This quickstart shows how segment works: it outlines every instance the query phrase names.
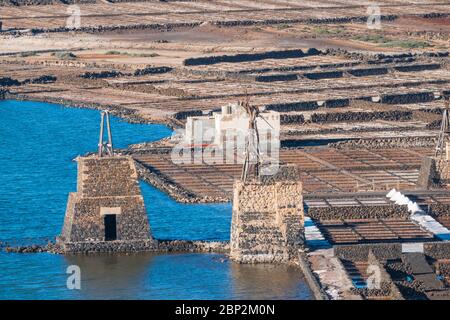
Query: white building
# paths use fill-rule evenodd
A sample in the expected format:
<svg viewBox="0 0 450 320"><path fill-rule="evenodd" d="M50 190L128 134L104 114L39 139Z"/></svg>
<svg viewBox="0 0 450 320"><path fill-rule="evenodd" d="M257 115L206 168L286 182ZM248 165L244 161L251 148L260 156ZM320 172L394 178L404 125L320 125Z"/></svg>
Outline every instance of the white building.
<svg viewBox="0 0 450 320"><path fill-rule="evenodd" d="M192 145L205 145L214 144L220 146L226 141L233 139L239 143L245 141L245 137L248 135L249 117L243 108L237 104L232 104L222 107L221 112L215 112L210 116L204 116L188 117L187 120L185 134L185 142ZM280 123L280 116L278 112L272 111L265 111L260 113L260 117L257 118L257 126L261 143L274 140L279 141Z"/></svg>

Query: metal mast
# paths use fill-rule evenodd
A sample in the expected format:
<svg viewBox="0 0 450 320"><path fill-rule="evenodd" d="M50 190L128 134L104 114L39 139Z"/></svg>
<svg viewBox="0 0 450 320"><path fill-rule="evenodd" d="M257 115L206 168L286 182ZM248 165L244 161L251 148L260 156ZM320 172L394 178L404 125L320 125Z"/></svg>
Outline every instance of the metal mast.
<svg viewBox="0 0 450 320"><path fill-rule="evenodd" d="M447 161L446 154L446 143L448 142L448 138L450 134L450 126L449 128L450 122L449 102L447 99L445 102L445 106L443 112L443 116L440 131L439 133L435 151L435 156L438 160L439 159L445 158Z"/></svg>
<svg viewBox="0 0 450 320"><path fill-rule="evenodd" d="M110 126L110 122L109 111L105 110L101 112L101 116L100 133L98 147L98 157L102 157L105 155L109 156L113 156L114 154L113 148L112 135ZM108 137L108 141L106 142L102 139L104 139L104 129L106 123L106 128Z"/></svg>

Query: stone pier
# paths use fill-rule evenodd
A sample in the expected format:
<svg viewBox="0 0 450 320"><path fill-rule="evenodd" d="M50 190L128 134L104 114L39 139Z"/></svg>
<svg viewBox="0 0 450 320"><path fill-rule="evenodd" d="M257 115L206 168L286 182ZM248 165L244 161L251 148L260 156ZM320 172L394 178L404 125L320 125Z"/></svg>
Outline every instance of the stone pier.
<svg viewBox="0 0 450 320"><path fill-rule="evenodd" d="M302 186L298 179L281 180L276 177L260 181L248 182L236 181L234 187L233 211L230 247L230 257L234 260L241 263L266 263L285 262L296 256L304 241L303 235L304 217L302 191Z"/></svg>
<svg viewBox="0 0 450 320"><path fill-rule="evenodd" d="M69 195L63 229L61 235L57 238L57 242L61 247L63 252L113 252L136 251L149 251L157 249L157 242L152 237L144 203L138 182L138 175L132 158L123 156L105 157L90 156L77 158L78 166L77 191Z"/></svg>

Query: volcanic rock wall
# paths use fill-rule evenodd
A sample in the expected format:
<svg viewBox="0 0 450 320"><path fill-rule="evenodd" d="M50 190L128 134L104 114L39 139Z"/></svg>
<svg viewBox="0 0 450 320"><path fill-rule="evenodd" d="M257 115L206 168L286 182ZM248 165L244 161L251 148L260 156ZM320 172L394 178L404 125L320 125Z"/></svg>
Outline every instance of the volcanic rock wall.
<svg viewBox="0 0 450 320"><path fill-rule="evenodd" d="M206 57L193 58L185 59L183 63L185 66L208 65L222 63L226 62L231 63L235 63L252 61L256 61L268 59L277 59L298 58L303 57L307 55L316 55L320 53L318 50L313 51L309 51L305 53L301 50L284 50L280 51L271 51L260 53L243 54L229 55L216 56Z"/></svg>
<svg viewBox="0 0 450 320"><path fill-rule="evenodd" d="M316 220L328 220L351 219L361 219L384 218L390 218L394 217L399 218L405 218L409 216L406 206L394 205L380 205L378 206L372 206L368 207L364 206L353 206L331 207L313 207L308 209L308 216Z"/></svg>
<svg viewBox="0 0 450 320"><path fill-rule="evenodd" d="M302 187L300 182L293 181L273 182L253 182L245 183L237 181L234 187L233 213L230 246L230 256L233 260L243 263L256 263L283 262L287 261L296 254L298 249L303 244L303 210Z"/></svg>

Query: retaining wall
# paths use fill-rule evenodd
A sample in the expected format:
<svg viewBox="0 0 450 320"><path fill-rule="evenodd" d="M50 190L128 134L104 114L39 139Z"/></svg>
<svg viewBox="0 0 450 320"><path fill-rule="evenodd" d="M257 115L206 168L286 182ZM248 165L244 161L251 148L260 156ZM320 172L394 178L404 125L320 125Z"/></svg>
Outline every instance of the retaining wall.
<svg viewBox="0 0 450 320"><path fill-rule="evenodd" d="M388 138L366 139L361 139L345 141L336 142L329 145L332 147L338 149L351 149L364 148L375 149L398 148L423 147L431 147L435 146L436 142L436 137L399 137L395 138Z"/></svg>
<svg viewBox="0 0 450 320"><path fill-rule="evenodd" d="M271 51L260 53L244 54L230 55L216 56L193 58L185 59L182 64L186 66L209 65L221 63L237 63L255 61L263 60L268 59L277 59L298 58L303 57L307 55L315 55L319 52L312 51L305 54L302 50L285 50L281 51Z"/></svg>
<svg viewBox="0 0 450 320"><path fill-rule="evenodd" d="M343 71L331 71L329 72L323 72L307 73L303 74L303 76L311 80L329 79L332 78L339 78L343 77Z"/></svg>
<svg viewBox="0 0 450 320"><path fill-rule="evenodd" d="M435 100L435 97L433 92L422 92L418 93L395 94L389 94L381 96L381 102L387 104L411 104L425 102L430 102Z"/></svg>
<svg viewBox="0 0 450 320"><path fill-rule="evenodd" d="M379 244L368 244L346 245L342 245L334 246L335 255L341 259L353 261L365 261L369 259L370 251L377 259L382 261L400 259L402 255L402 243L381 243ZM424 242L424 254L434 259L450 259L450 242L445 241L432 241L430 242Z"/></svg>
<svg viewBox="0 0 450 320"><path fill-rule="evenodd" d="M391 205L386 205L384 206L355 206L333 207L312 207L308 208L308 216L316 220L329 220L352 219L386 218L394 217L399 218L405 218L409 216L407 209L407 206Z"/></svg>
<svg viewBox="0 0 450 320"><path fill-rule="evenodd" d="M114 70L110 71L92 72L86 72L83 74L79 76L86 79L99 79L110 78L119 77L124 75L122 72Z"/></svg>
<svg viewBox="0 0 450 320"><path fill-rule="evenodd" d="M389 73L388 68L368 68L364 69L355 69L347 70L348 73L354 76L359 77L375 75L383 75Z"/></svg>
<svg viewBox="0 0 450 320"><path fill-rule="evenodd" d="M21 82L15 79L13 79L9 77L2 77L4 78L0 78L0 87L15 86L20 86L21 84Z"/></svg>
<svg viewBox="0 0 450 320"><path fill-rule="evenodd" d="M266 110L271 110L279 112L301 111L305 111L317 109L319 108L319 106L316 101L302 101L304 102L283 103L274 104L270 104L266 105Z"/></svg>
<svg viewBox="0 0 450 320"><path fill-rule="evenodd" d="M314 113L311 117L311 122L316 123L330 123L350 121L366 121L379 120L377 119L392 121L411 120L413 116L413 111L399 111L395 110L395 111L364 112L347 112L325 113ZM336 107L340 107L339 101L343 105L349 105L349 100L344 99L340 101L336 100L333 101L338 101Z"/></svg>
<svg viewBox="0 0 450 320"><path fill-rule="evenodd" d="M178 120L183 120L188 118L189 117L198 116L202 116L203 114L204 113L200 110L191 110L189 111L182 111L175 113L173 117Z"/></svg>
<svg viewBox="0 0 450 320"><path fill-rule="evenodd" d="M305 120L303 115L301 114L281 114L280 117L280 122L282 125L285 124L301 124L305 123Z"/></svg>
<svg viewBox="0 0 450 320"><path fill-rule="evenodd" d="M134 71L133 75L136 76L141 76L149 74L160 74L169 72L173 70L173 68L164 66L160 67L147 67L142 69L138 69Z"/></svg>
<svg viewBox="0 0 450 320"><path fill-rule="evenodd" d="M279 74L275 75L271 75L259 76L255 77L255 81L260 82L268 82L287 81L294 81L298 80L298 75L296 74Z"/></svg>

